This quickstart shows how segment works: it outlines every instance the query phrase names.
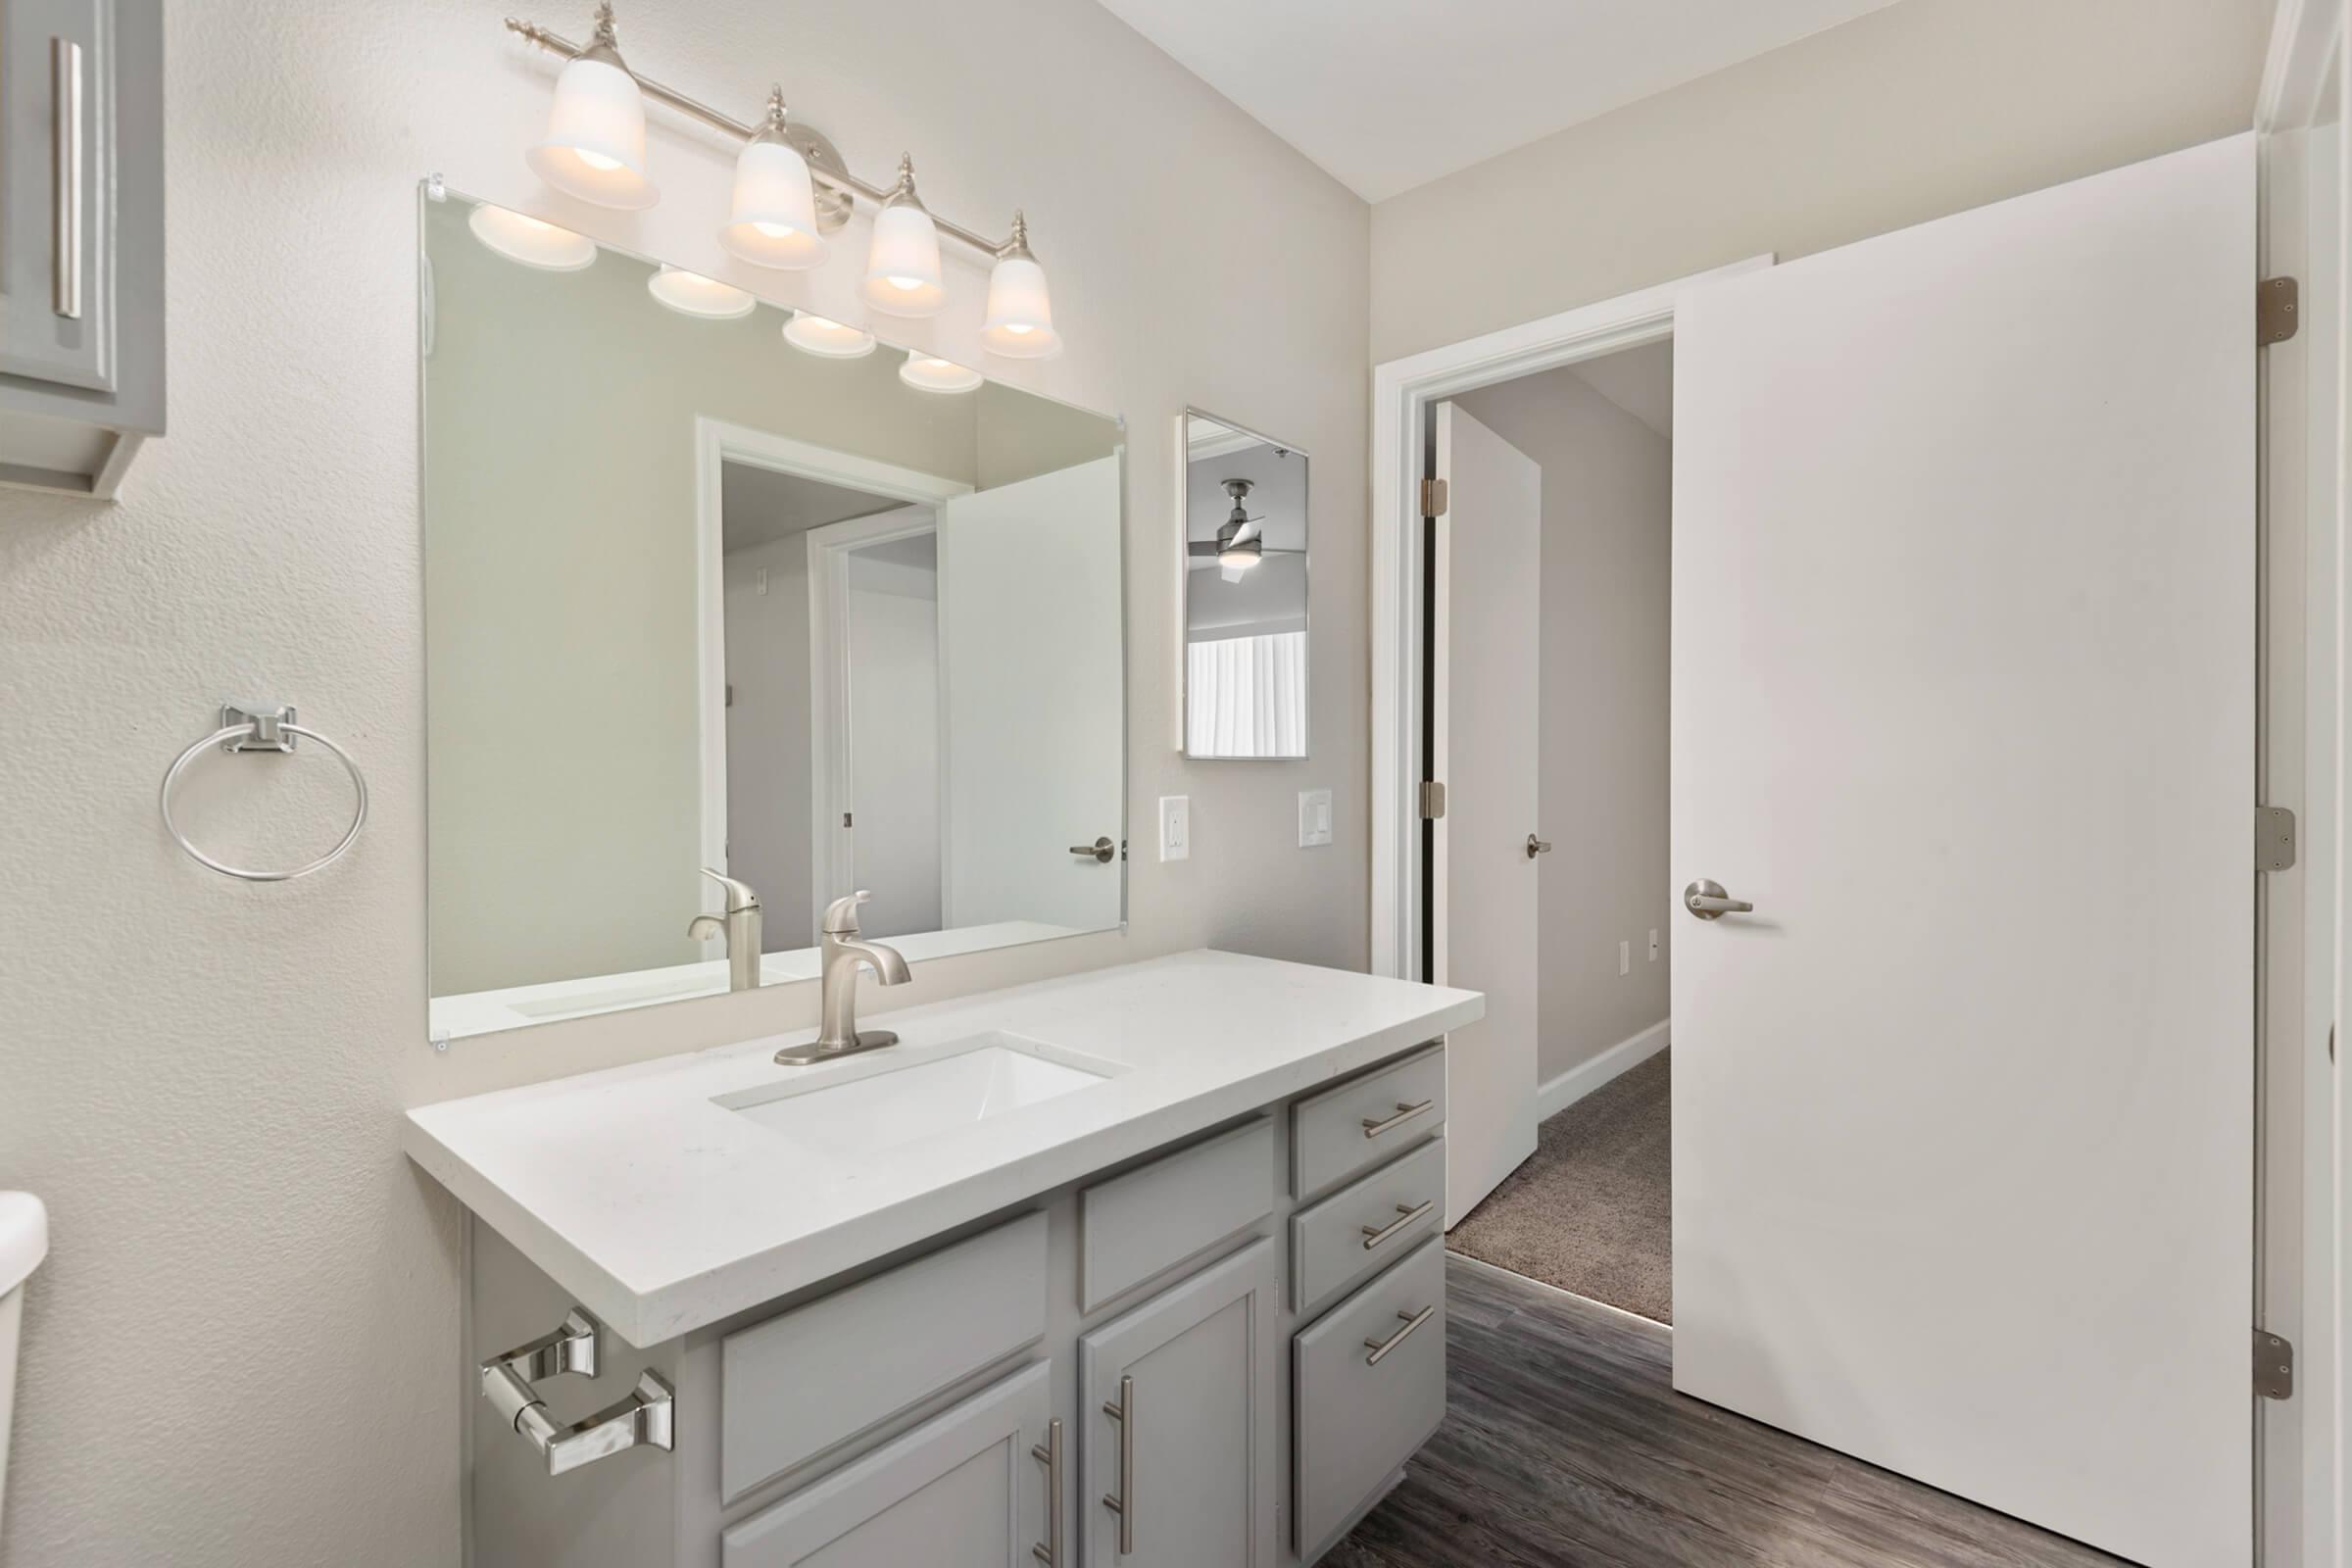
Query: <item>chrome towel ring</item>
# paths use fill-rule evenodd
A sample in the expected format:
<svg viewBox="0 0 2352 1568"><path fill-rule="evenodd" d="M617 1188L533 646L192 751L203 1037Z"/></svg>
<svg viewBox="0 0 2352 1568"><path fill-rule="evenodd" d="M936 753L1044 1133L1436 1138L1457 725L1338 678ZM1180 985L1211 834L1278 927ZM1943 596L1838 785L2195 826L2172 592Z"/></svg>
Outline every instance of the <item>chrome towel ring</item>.
<svg viewBox="0 0 2352 1568"><path fill-rule="evenodd" d="M342 857L356 841L367 819L368 789L358 763L339 746L325 736L296 723L294 708L245 709L225 704L220 710L220 727L186 748L171 764L162 780L158 803L165 825L176 845L201 864L229 876L256 882L287 881L318 871ZM182 773L201 753L216 745L228 754L256 751L293 752L295 737L307 738L325 748L344 765L356 792L356 808L348 829L332 848L315 859L289 869L276 870L242 867L220 860L196 847L174 821L172 797Z"/></svg>

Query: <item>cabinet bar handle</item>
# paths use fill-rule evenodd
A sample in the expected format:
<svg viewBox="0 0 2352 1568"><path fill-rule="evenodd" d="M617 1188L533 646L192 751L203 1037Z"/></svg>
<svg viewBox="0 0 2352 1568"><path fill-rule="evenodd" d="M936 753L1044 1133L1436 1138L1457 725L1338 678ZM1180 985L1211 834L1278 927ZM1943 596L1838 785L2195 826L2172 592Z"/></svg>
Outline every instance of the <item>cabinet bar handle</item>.
<svg viewBox="0 0 2352 1568"><path fill-rule="evenodd" d="M82 93L81 49L78 43L61 36L51 37L52 100L53 207L52 249L53 313L61 318L77 319L81 317L82 136Z"/></svg>
<svg viewBox="0 0 2352 1568"><path fill-rule="evenodd" d="M1418 1103L1396 1102L1396 1113L1384 1119L1364 1118L1362 1123L1365 1138L1374 1138L1409 1120L1430 1109L1434 1103L1434 1100L1426 1100Z"/></svg>
<svg viewBox="0 0 2352 1568"><path fill-rule="evenodd" d="M1404 1321L1402 1327L1385 1341L1367 1338L1362 1344L1371 1351L1367 1358L1367 1365L1377 1365L1420 1327L1434 1315L1435 1307L1434 1303L1414 1314L1399 1310L1396 1315Z"/></svg>
<svg viewBox="0 0 2352 1568"><path fill-rule="evenodd" d="M1063 1462L1063 1424L1058 1417L1050 1421L1047 1445L1032 1447L1032 1456L1047 1467L1047 1543L1033 1545L1033 1556L1046 1568L1067 1568L1063 1554L1064 1471Z"/></svg>
<svg viewBox="0 0 2352 1568"><path fill-rule="evenodd" d="M1428 1213L1434 1205L1434 1200L1426 1200L1416 1205L1396 1204L1396 1208L1398 1217L1383 1227L1366 1226L1360 1227L1365 1238L1361 1245L1365 1250L1372 1250L1403 1230Z"/></svg>
<svg viewBox="0 0 2352 1568"><path fill-rule="evenodd" d="M1134 1381L1131 1375L1120 1377L1118 1403L1103 1403L1103 1413L1119 1423L1118 1466L1118 1494L1104 1494L1102 1502L1118 1516L1118 1554L1127 1555L1134 1552Z"/></svg>

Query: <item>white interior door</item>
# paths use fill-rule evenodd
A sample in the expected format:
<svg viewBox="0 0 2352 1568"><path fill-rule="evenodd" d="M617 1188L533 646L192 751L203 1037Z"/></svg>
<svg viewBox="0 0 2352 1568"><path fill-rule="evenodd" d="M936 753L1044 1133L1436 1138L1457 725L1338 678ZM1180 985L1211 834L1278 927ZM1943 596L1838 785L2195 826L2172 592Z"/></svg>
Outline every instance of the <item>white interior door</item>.
<svg viewBox="0 0 2352 1568"><path fill-rule="evenodd" d="M1431 735L1436 777L1446 785L1446 811L1433 825L1432 973L1436 983L1482 991L1488 1000L1483 1019L1447 1037L1447 1228L1453 1226L1536 1150L1538 874L1526 841L1538 828L1541 466L1450 402L1435 409L1437 471L1448 489L1446 514L1435 521Z"/></svg>
<svg viewBox="0 0 2352 1568"><path fill-rule="evenodd" d="M1674 886L1711 878L1755 910L1685 927L1673 971L1675 1387L2156 1568L2250 1560L2252 1202L2251 846L2255 620L2254 146L2241 136L1862 243L1688 295L1677 311L1671 818Z"/></svg>
<svg viewBox="0 0 2352 1568"><path fill-rule="evenodd" d="M1113 456L950 500L939 512L940 700L946 717L947 794L944 920L950 928L1023 919L1089 931L1116 925L1121 917L1122 863L1075 856L1070 847L1122 836L1124 764L1120 467Z"/></svg>

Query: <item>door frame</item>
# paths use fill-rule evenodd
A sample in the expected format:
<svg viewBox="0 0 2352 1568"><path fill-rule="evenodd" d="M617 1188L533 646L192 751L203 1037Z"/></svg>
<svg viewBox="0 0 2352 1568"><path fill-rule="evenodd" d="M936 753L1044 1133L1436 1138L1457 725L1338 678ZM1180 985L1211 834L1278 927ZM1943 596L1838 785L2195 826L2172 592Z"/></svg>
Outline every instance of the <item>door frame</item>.
<svg viewBox="0 0 2352 1568"><path fill-rule="evenodd" d="M1425 889L1417 799L1427 742L1423 677L1425 548L1418 491L1425 469L1427 416L1434 403L1475 389L1672 337L1675 301L1684 290L1769 268L1776 258L1768 253L1377 366L1374 369L1372 481L1372 753L1371 971L1386 976L1422 980Z"/></svg>
<svg viewBox="0 0 2352 1568"><path fill-rule="evenodd" d="M723 558L723 468L731 462L867 492L883 499L933 505L974 491L970 483L808 443L706 415L695 416L692 430L695 482L694 514L696 563L700 841L703 865L724 870L727 864L726 714ZM703 908L719 913L723 895L714 883L704 881ZM706 938L701 945L705 958L725 956L723 940Z"/></svg>

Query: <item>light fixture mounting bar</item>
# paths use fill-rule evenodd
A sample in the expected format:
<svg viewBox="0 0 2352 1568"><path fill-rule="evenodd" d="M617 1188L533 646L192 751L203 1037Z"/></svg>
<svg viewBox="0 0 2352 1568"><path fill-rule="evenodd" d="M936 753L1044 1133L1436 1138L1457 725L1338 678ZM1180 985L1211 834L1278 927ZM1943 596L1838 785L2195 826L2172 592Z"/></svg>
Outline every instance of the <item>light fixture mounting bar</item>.
<svg viewBox="0 0 2352 1568"><path fill-rule="evenodd" d="M643 93L720 132L748 143L760 129L630 69L628 73ZM840 166L837 153L829 158L808 158L810 172L815 180L853 200L860 198L876 209L889 199L895 186L876 186L858 178ZM532 23L509 16L503 24L526 41L567 61L579 57L587 48ZM992 258L1012 247L1018 235L998 241L933 214L936 229ZM822 150L832 153L829 143Z"/></svg>

